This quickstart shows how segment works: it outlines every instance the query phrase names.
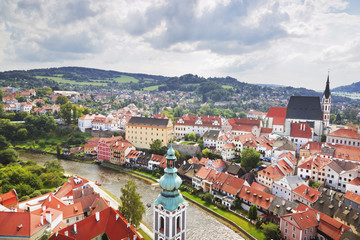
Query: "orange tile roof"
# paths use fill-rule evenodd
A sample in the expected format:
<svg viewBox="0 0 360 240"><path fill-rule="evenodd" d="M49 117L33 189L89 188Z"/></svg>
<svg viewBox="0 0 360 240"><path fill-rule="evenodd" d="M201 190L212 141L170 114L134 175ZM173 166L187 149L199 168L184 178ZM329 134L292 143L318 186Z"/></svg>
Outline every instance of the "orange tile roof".
<svg viewBox="0 0 360 240"><path fill-rule="evenodd" d="M223 148L226 149L234 149L236 147L234 143L228 143L224 145Z"/></svg>
<svg viewBox="0 0 360 240"><path fill-rule="evenodd" d="M228 175L230 176L226 179L221 188L221 190L225 192L233 195L236 196L237 194L243 186L245 182L246 181L240 178L234 177L236 176Z"/></svg>
<svg viewBox="0 0 360 240"><path fill-rule="evenodd" d="M360 195L349 191L347 191L344 197L345 198L357 203L358 204L360 204Z"/></svg>
<svg viewBox="0 0 360 240"><path fill-rule="evenodd" d="M203 179L205 179L208 175L212 169L207 168L205 167L201 167L199 171L196 173L196 177Z"/></svg>
<svg viewBox="0 0 360 240"><path fill-rule="evenodd" d="M81 202L78 202L73 204L60 207L60 209L59 210L63 212L63 219L65 219L70 218L74 216L81 215L84 213L83 208Z"/></svg>
<svg viewBox="0 0 360 240"><path fill-rule="evenodd" d="M48 227L48 224L44 217L44 225L40 225L40 216L32 213L26 212L0 212L0 220L1 224L0 231L0 236L5 236L21 238L27 237L31 237L39 231L43 229Z"/></svg>
<svg viewBox="0 0 360 240"><path fill-rule="evenodd" d="M240 192L238 195L239 197L252 203L264 209L268 209L270 207L271 203L275 197L274 195L261 191L258 190L251 187L243 186L245 187L242 187Z"/></svg>
<svg viewBox="0 0 360 240"><path fill-rule="evenodd" d="M273 118L273 125L284 125L285 120L287 111L287 108L285 107L270 107L270 108L266 116L266 117L271 118L269 117Z"/></svg>
<svg viewBox="0 0 360 240"><path fill-rule="evenodd" d="M273 129L271 128L261 128L261 133L265 134L267 133L271 134L269 133L272 133Z"/></svg>
<svg viewBox="0 0 360 240"><path fill-rule="evenodd" d="M222 186L229 176L230 175L222 172L219 172L216 179L213 183L213 186L212 187L217 189L221 189Z"/></svg>
<svg viewBox="0 0 360 240"><path fill-rule="evenodd" d="M244 144L251 141L255 142L256 138L252 133L247 133L247 134L235 136L235 140L236 140L240 141L243 145Z"/></svg>
<svg viewBox="0 0 360 240"><path fill-rule="evenodd" d="M312 159L309 159L307 160L298 166L298 168L306 169L310 170L311 169Z"/></svg>
<svg viewBox="0 0 360 240"><path fill-rule="evenodd" d="M283 216L284 219L291 217L293 218L297 225L301 230L309 229L310 227L314 227L318 226L318 223L315 212L311 210L308 210L308 211L293 213Z"/></svg>
<svg viewBox="0 0 360 240"><path fill-rule="evenodd" d="M294 169L284 160L281 160L277 162L278 165L283 171L284 172L287 174L287 173L291 173Z"/></svg>
<svg viewBox="0 0 360 240"><path fill-rule="evenodd" d="M257 182L254 181L251 185L252 188L260 191L265 191L266 189L266 187L262 185L257 183Z"/></svg>
<svg viewBox="0 0 360 240"><path fill-rule="evenodd" d="M205 157L201 158L200 163L201 165L205 166L208 161L212 161L208 158L203 158Z"/></svg>
<svg viewBox="0 0 360 240"><path fill-rule="evenodd" d="M18 203L18 199L17 194L14 188L8 192L0 195L0 204L6 207L9 206L11 206L17 203Z"/></svg>
<svg viewBox="0 0 360 240"><path fill-rule="evenodd" d="M215 159L217 160L212 160L212 163L216 169L223 167L227 166L226 165L226 163L221 159Z"/></svg>
<svg viewBox="0 0 360 240"><path fill-rule="evenodd" d="M332 147L336 147L335 148L334 158L337 158L346 160L350 160L360 162L360 154L359 147L348 146L344 145L336 144L336 145Z"/></svg>
<svg viewBox="0 0 360 240"><path fill-rule="evenodd" d="M176 120L175 125L181 125L200 126L206 126L211 127L220 128L222 123L221 120L221 118L217 116L206 116L200 115L202 116L192 115L183 115L177 122ZM202 124L195 124L196 120L197 122L200 117ZM214 121L215 122L217 121L219 125L213 125ZM179 123L179 121L181 118L183 121L183 123Z"/></svg>
<svg viewBox="0 0 360 240"><path fill-rule="evenodd" d="M188 162L191 164L199 164L200 162L198 158L196 157L192 157L194 158L188 159Z"/></svg>
<svg viewBox="0 0 360 240"><path fill-rule="evenodd" d="M274 165L272 165L258 172L258 175L263 175L271 179L277 179L281 178L285 176L281 171L278 166Z"/></svg>
<svg viewBox="0 0 360 240"><path fill-rule="evenodd" d="M118 141L110 147L112 148L110 149L123 151L130 147L134 147L133 146L129 141L125 140L122 140Z"/></svg>
<svg viewBox="0 0 360 240"><path fill-rule="evenodd" d="M312 133L311 129L309 125L305 123L292 123L291 126L291 132L290 136L292 137L299 138L306 138L311 139L312 137Z"/></svg>
<svg viewBox="0 0 360 240"><path fill-rule="evenodd" d="M331 136L345 138L356 139L360 139L360 134L355 131L351 129L339 129L333 132L328 134L328 136Z"/></svg>
<svg viewBox="0 0 360 240"><path fill-rule="evenodd" d="M99 212L99 221L96 221L96 213L90 216L81 221L76 223L77 227L77 233L74 232L74 225L69 226L66 228L59 231L57 238L55 233L53 234L50 239L60 239L59 236L64 236L67 230L69 239L92 239L104 233L111 239L119 240L126 239L133 239L135 234L137 237L137 239L143 239L140 234L137 233L135 227L131 225L128 229L128 223L122 215L118 211L113 209L109 207L104 210Z"/></svg>
<svg viewBox="0 0 360 240"><path fill-rule="evenodd" d="M296 158L291 152L286 152L288 153L283 153L278 156L281 158L287 158L291 163L295 164L297 163L297 159Z"/></svg>
<svg viewBox="0 0 360 240"><path fill-rule="evenodd" d="M128 158L135 159L137 158L140 153L140 151L136 150L131 150L126 157Z"/></svg>
<svg viewBox="0 0 360 240"><path fill-rule="evenodd" d="M151 160L153 161L160 162L160 163L165 160L166 160L166 157L160 155L154 154L152 154L152 156Z"/></svg>
<svg viewBox="0 0 360 240"><path fill-rule="evenodd" d="M260 127L260 120L256 119L252 119L236 118L232 118L228 120L228 123L232 126L232 130L239 130L237 129L241 126L251 126L251 129L254 126ZM238 129L241 130L241 129L242 128Z"/></svg>
<svg viewBox="0 0 360 240"><path fill-rule="evenodd" d="M317 200L319 195L322 193L304 184L303 184L293 190L294 193L296 193L302 197L312 202L313 203Z"/></svg>
<svg viewBox="0 0 360 240"><path fill-rule="evenodd" d="M360 177L358 177L354 179L351 181L347 183L350 184L357 186L360 186Z"/></svg>

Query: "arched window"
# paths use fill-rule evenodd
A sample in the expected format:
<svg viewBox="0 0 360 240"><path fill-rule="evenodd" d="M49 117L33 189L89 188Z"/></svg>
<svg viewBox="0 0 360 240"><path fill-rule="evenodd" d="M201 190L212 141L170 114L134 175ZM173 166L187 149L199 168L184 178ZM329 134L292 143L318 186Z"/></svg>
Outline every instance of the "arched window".
<svg viewBox="0 0 360 240"><path fill-rule="evenodd" d="M159 231L163 233L164 233L164 217L160 217L160 227Z"/></svg>
<svg viewBox="0 0 360 240"><path fill-rule="evenodd" d="M180 232L181 228L180 224L181 220L180 222L180 216L178 216L176 221L176 225L177 233Z"/></svg>

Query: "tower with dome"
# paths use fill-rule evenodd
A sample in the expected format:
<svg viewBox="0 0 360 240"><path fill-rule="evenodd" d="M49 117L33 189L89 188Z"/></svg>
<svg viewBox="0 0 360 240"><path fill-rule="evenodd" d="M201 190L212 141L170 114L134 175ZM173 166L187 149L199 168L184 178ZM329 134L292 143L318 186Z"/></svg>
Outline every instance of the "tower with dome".
<svg viewBox="0 0 360 240"><path fill-rule="evenodd" d="M179 240L186 240L186 202L178 189L181 185L182 181L180 177L177 174L177 170L175 167L175 152L171 145L167 152L167 166L165 170L163 175L160 180L160 186L162 189L160 193L155 201L154 206L154 224L153 228L154 232L154 240L166 240L170 239Z"/></svg>

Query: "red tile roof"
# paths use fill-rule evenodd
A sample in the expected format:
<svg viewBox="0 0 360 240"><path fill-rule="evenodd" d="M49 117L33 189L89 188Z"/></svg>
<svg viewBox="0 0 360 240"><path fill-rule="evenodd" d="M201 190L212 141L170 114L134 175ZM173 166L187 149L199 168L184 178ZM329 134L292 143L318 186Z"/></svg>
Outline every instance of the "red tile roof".
<svg viewBox="0 0 360 240"><path fill-rule="evenodd" d="M274 165L272 165L258 172L258 175L262 175L267 177L271 179L277 179L281 178L285 176L281 171L278 166Z"/></svg>
<svg viewBox="0 0 360 240"><path fill-rule="evenodd" d="M27 237L31 237L39 231L43 229L48 227L48 224L44 217L44 225L40 225L40 216L27 212L0 212L0 221L1 225L0 230L0 236L5 237L9 236L9 238L13 237L22 238Z"/></svg>
<svg viewBox="0 0 360 240"><path fill-rule="evenodd" d="M215 127L220 128L222 123L221 120L221 118L217 116L206 116L200 115L202 116L192 115L183 115L179 120L175 122L175 125L181 125L198 126L202 126ZM200 117L202 124L195 124L199 119ZM213 124L217 122L217 125ZM182 119L183 123L181 121Z"/></svg>
<svg viewBox="0 0 360 240"><path fill-rule="evenodd" d="M345 138L356 139L360 139L360 134L355 131L351 129L339 129L333 132L328 134L328 136L331 136Z"/></svg>
<svg viewBox="0 0 360 240"><path fill-rule="evenodd" d="M296 158L291 152L286 152L288 153L283 153L279 155L279 158L286 158L292 163L295 165L297 163L297 159Z"/></svg>
<svg viewBox="0 0 360 240"><path fill-rule="evenodd" d="M360 186L360 177L358 177L354 179L351 181L347 183L350 184L357 186Z"/></svg>
<svg viewBox="0 0 360 240"><path fill-rule="evenodd" d="M247 134L235 136L235 140L237 140L241 142L243 144L250 142L254 142L256 145L256 137L251 133L247 133Z"/></svg>
<svg viewBox="0 0 360 240"><path fill-rule="evenodd" d="M264 209L268 209L271 204L271 203L275 197L274 195L261 191L258 190L251 187L244 186L238 195L239 197L252 203Z"/></svg>
<svg viewBox="0 0 360 240"><path fill-rule="evenodd" d="M293 190L293 192L299 195L304 198L313 203L317 200L319 195L322 193L304 184L303 184Z"/></svg>
<svg viewBox="0 0 360 240"><path fill-rule="evenodd" d="M212 160L212 163L216 169L218 169L226 166L226 163L221 159L215 159L217 160Z"/></svg>
<svg viewBox="0 0 360 240"><path fill-rule="evenodd" d="M360 160L359 147L348 146L344 145L336 144L336 145L332 147L336 147L335 148L334 158L342 159L346 160L350 160L360 162Z"/></svg>
<svg viewBox="0 0 360 240"><path fill-rule="evenodd" d="M281 160L277 162L278 165L285 174L290 173L294 170L285 160Z"/></svg>
<svg viewBox="0 0 360 240"><path fill-rule="evenodd" d="M273 125L284 125L285 120L287 111L287 108L285 107L270 107L270 108L266 116L266 117L271 118L269 117L273 118Z"/></svg>
<svg viewBox="0 0 360 240"><path fill-rule="evenodd" d="M128 227L128 223L122 215L118 211L113 209L110 207L100 212L99 213L99 221L96 221L96 214L90 216L81 221L76 223L76 234L74 231L74 225L69 226L66 228L59 231L57 237L54 233L50 239L92 239L104 233L111 239L118 240L128 239L133 239L135 234L137 237L137 239L143 239L141 235L137 233L135 227L133 226ZM68 238L63 238L66 231L68 234Z"/></svg>
<svg viewBox="0 0 360 240"><path fill-rule="evenodd" d="M192 157L194 158L188 159L188 163L193 164L199 164L200 162L198 158L196 157Z"/></svg>
<svg viewBox="0 0 360 240"><path fill-rule="evenodd" d="M129 141L125 140L121 140L119 141L118 141L114 144L111 146L111 149L115 150L124 151L128 148L130 147L134 147L133 146Z"/></svg>
<svg viewBox="0 0 360 240"><path fill-rule="evenodd" d="M234 149L236 147L234 143L228 143L224 145L223 148L226 149Z"/></svg>
<svg viewBox="0 0 360 240"><path fill-rule="evenodd" d="M240 178L234 177L236 176L228 175L230 176L226 179L221 188L221 190L225 192L234 195L235 197L243 186L245 182L246 181Z"/></svg>
<svg viewBox="0 0 360 240"><path fill-rule="evenodd" d="M294 213L288 214L282 217L284 219L286 219L292 217L292 219L296 222L297 226L298 227L302 230L308 229L312 227L317 227L319 223L318 223L315 212L311 210L309 210L307 211Z"/></svg>
<svg viewBox="0 0 360 240"><path fill-rule="evenodd" d="M256 126L260 128L260 120L256 119L247 119L237 118L233 118L228 120L228 123L232 126L232 130L235 131L240 131L251 132L253 127Z"/></svg>
<svg viewBox="0 0 360 240"><path fill-rule="evenodd" d="M360 195L349 191L347 191L344 197L345 198L357 203L358 204L360 204Z"/></svg>
<svg viewBox="0 0 360 240"><path fill-rule="evenodd" d="M311 139L312 137L312 133L311 129L309 125L305 123L292 123L291 126L291 132L290 136L296 138L306 138Z"/></svg>
<svg viewBox="0 0 360 240"><path fill-rule="evenodd" d="M205 166L208 161L212 161L208 158L204 158L204 157L200 160L200 164L204 166Z"/></svg>
<svg viewBox="0 0 360 240"><path fill-rule="evenodd" d="M136 150L131 150L126 157L127 158L136 159L140 153L140 151Z"/></svg>
<svg viewBox="0 0 360 240"><path fill-rule="evenodd" d="M203 179L205 179L208 175L212 169L207 168L205 167L201 167L199 171L196 173L196 177Z"/></svg>
<svg viewBox="0 0 360 240"><path fill-rule="evenodd" d="M309 159L307 160L303 163L298 166L298 168L306 169L310 170L311 168L312 163L312 159Z"/></svg>
<svg viewBox="0 0 360 240"><path fill-rule="evenodd" d="M264 134L268 134L272 133L273 129L271 128L261 128L261 133Z"/></svg>
<svg viewBox="0 0 360 240"><path fill-rule="evenodd" d="M252 188L260 191L265 191L267 188L266 187L262 185L257 183L257 182L254 181L251 185Z"/></svg>
<svg viewBox="0 0 360 240"><path fill-rule="evenodd" d="M17 193L16 193L15 189L13 189L8 192L0 195L0 204L4 206L10 208L8 207L13 207L17 205L18 201Z"/></svg>

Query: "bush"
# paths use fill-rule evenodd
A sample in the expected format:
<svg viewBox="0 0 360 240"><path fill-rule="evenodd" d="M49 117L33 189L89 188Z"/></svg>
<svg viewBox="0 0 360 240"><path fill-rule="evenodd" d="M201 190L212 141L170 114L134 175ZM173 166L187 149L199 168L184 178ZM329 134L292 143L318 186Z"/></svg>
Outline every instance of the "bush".
<svg viewBox="0 0 360 240"><path fill-rule="evenodd" d="M41 195L42 195L40 190L36 190L31 194L28 196L31 198L37 197Z"/></svg>
<svg viewBox="0 0 360 240"><path fill-rule="evenodd" d="M27 196L22 196L19 200L19 202L25 201L29 199L30 199L30 197L26 195Z"/></svg>
<svg viewBox="0 0 360 240"><path fill-rule="evenodd" d="M228 207L224 205L220 204L219 203L218 208L224 211L228 211Z"/></svg>
<svg viewBox="0 0 360 240"><path fill-rule="evenodd" d="M40 191L42 195L48 193L53 191L50 189L40 189Z"/></svg>

